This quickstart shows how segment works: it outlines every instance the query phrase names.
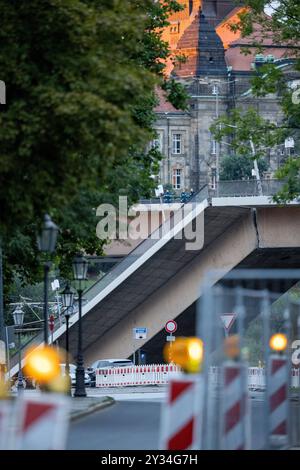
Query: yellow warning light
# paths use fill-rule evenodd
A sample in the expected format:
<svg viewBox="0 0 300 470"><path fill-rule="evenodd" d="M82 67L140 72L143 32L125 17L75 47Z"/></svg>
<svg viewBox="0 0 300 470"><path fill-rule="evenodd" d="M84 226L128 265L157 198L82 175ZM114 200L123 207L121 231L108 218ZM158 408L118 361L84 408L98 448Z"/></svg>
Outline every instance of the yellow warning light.
<svg viewBox="0 0 300 470"><path fill-rule="evenodd" d="M224 352L227 357L231 359L235 359L239 357L240 355L240 340L239 335L232 335L225 338L224 343Z"/></svg>
<svg viewBox="0 0 300 470"><path fill-rule="evenodd" d="M9 397L9 387L8 382L6 382L0 379L0 400L5 399Z"/></svg>
<svg viewBox="0 0 300 470"><path fill-rule="evenodd" d="M184 371L191 373L196 373L200 371L200 367L203 359L203 343L201 339L194 337L189 338L177 338L173 344L167 344L164 349L164 357L167 362L170 362L170 357L172 358L172 362L182 367ZM171 356L170 353L170 347L171 349Z"/></svg>
<svg viewBox="0 0 300 470"><path fill-rule="evenodd" d="M287 338L284 334L280 333L276 333L278 334L274 334L270 339L270 343L269 341L270 348L274 350L274 351L281 352L285 350L287 346L288 342Z"/></svg>
<svg viewBox="0 0 300 470"><path fill-rule="evenodd" d="M57 350L50 346L44 346L43 348L31 350L32 351L28 352L25 358L25 363L24 370L25 374L35 379L39 382L45 384L49 382L55 378L60 374L60 355Z"/></svg>

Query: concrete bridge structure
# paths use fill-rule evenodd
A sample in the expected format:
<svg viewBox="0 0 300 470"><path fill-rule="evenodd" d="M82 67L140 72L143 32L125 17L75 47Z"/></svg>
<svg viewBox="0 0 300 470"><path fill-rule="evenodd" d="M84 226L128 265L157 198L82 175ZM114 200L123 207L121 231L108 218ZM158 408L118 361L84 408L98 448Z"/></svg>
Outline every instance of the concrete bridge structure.
<svg viewBox="0 0 300 470"><path fill-rule="evenodd" d="M206 272L219 269L224 274L235 268L298 268L300 264L300 202L296 202L281 207L272 202L271 194L276 190L268 185L264 190L265 196L259 196L250 191L218 190L209 196L206 187L197 195L189 212L178 221L173 217L171 227L168 220L154 233L161 235L159 239L148 238L141 243L111 271L84 294L86 302L83 308L83 347L86 366L98 359L114 357L128 357L136 350L155 338L162 338L164 326L167 320L179 318L191 318L196 301L201 295L201 288ZM197 226L200 231L204 221L204 235L203 246L195 250L187 250L185 235L178 240L178 235L185 229ZM76 357L78 313L70 318L70 347L72 355ZM133 341L133 327L148 327L148 340ZM65 325L56 328L53 340L64 346ZM181 333L186 334L191 327L187 320L187 330ZM12 368L12 373L17 372L17 364ZM42 340L38 337L34 341L37 345ZM156 210L163 210L158 204ZM178 211L182 211L183 207L179 205Z"/></svg>

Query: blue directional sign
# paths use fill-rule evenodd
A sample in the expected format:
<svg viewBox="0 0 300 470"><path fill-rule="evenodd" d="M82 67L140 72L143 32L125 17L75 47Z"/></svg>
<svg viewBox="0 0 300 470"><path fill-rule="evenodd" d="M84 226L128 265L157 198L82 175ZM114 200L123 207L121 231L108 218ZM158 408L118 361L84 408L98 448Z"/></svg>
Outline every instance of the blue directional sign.
<svg viewBox="0 0 300 470"><path fill-rule="evenodd" d="M139 327L141 328L134 328L133 330L134 338L137 339L146 339L147 337L147 328L143 327Z"/></svg>

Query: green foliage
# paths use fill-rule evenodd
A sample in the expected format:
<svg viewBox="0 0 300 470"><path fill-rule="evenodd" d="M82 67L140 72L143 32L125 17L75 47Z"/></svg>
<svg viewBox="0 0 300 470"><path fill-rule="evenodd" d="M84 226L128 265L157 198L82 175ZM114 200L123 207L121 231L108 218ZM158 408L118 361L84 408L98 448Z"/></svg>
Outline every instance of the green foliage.
<svg viewBox="0 0 300 470"><path fill-rule="evenodd" d="M220 180L239 180L250 179L252 176L253 162L251 158L247 155L237 155L235 154L222 157L220 168ZM260 173L267 171L268 167L266 161L261 158L258 163Z"/></svg>
<svg viewBox="0 0 300 470"><path fill-rule="evenodd" d="M239 14L240 19L240 23L232 26L233 31L239 29L242 33L242 37L247 37L255 31L257 24L261 26L259 38L256 36L258 44L262 44L264 39L272 39L274 43L289 45L291 47L297 47L300 35L300 5L298 0L286 0L275 2L270 2L270 0L245 0L243 3L248 9ZM265 7L270 8L272 4L272 14L265 15Z"/></svg>
<svg viewBox="0 0 300 470"><path fill-rule="evenodd" d="M269 121L264 119L251 107L246 110L236 109L232 110L230 114L222 116L214 122L210 129L217 141L221 142L223 138L229 139L231 147L236 155L249 157L253 159L259 159L264 157L267 150L282 142L284 138L284 131Z"/></svg>
<svg viewBox="0 0 300 470"><path fill-rule="evenodd" d="M156 151L146 151L147 143L153 138L154 108L157 103L155 92L156 86L163 86L175 106L185 106L183 88L164 77L164 62L170 53L166 43L161 40L160 35L170 13L181 8L175 0L167 0L163 3L150 0L74 0L16 1L0 0L2 20L0 35L1 44L0 57L1 78L7 84L7 104L0 116L0 235L4 248L5 284L7 288L17 271L22 279L33 282L41 276L40 264L36 248L35 234L44 213L49 212L61 229L55 262L66 274L73 254L80 249L90 254L100 253L104 242L96 237L96 208L100 203L116 200L119 194L128 194L130 203L150 192L154 184L150 176L157 166L161 155Z"/></svg>
<svg viewBox="0 0 300 470"><path fill-rule="evenodd" d="M281 189L273 198L275 202L280 203L285 203L294 199L299 199L300 193L300 162L299 158L289 158L282 168L279 169L276 174L277 177L285 181Z"/></svg>
<svg viewBox="0 0 300 470"><path fill-rule="evenodd" d="M300 2L297 0L287 0L276 2L272 2L272 15L266 15L264 11L266 6L270 7L270 0L246 0L244 3L246 7L250 7L240 15L240 23L231 26L232 29L241 31L242 36L246 37L250 35L259 27L259 39L253 41L253 35L251 38L251 42L258 52L264 52L264 42L269 41L271 37L273 45L283 46L287 48L286 59L292 59L294 70L300 72L300 50L299 46L300 34ZM292 95L295 90L291 89L287 85L284 75L284 71L277 68L276 64L269 64L258 68L252 82L252 91L257 96L262 96L268 93L272 93L279 92L279 94L285 118L283 122L283 127L287 136L292 136L295 140L299 139L300 119L300 105L292 101ZM293 158L290 158L277 173L277 178L286 178L286 183L282 189L275 198L276 201L284 203L292 200L300 195L300 185L298 155Z"/></svg>

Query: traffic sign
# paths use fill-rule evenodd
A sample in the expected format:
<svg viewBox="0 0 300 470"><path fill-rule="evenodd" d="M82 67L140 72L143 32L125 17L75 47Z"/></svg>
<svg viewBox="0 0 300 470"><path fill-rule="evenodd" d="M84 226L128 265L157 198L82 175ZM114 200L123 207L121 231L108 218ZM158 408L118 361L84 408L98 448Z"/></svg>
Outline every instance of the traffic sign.
<svg viewBox="0 0 300 470"><path fill-rule="evenodd" d="M172 334L176 332L177 330L177 323L173 320L171 320L167 322L165 326L165 330L169 333Z"/></svg>
<svg viewBox="0 0 300 470"><path fill-rule="evenodd" d="M147 328L143 327L139 327L141 328L134 328L133 330L134 338L137 339L146 339L147 337Z"/></svg>
<svg viewBox="0 0 300 470"><path fill-rule="evenodd" d="M166 337L167 342L174 342L176 338L174 338L176 337L171 335Z"/></svg>
<svg viewBox="0 0 300 470"><path fill-rule="evenodd" d="M236 318L236 314L232 313L225 313L221 315L221 320L223 324L225 331L228 333L232 326Z"/></svg>

